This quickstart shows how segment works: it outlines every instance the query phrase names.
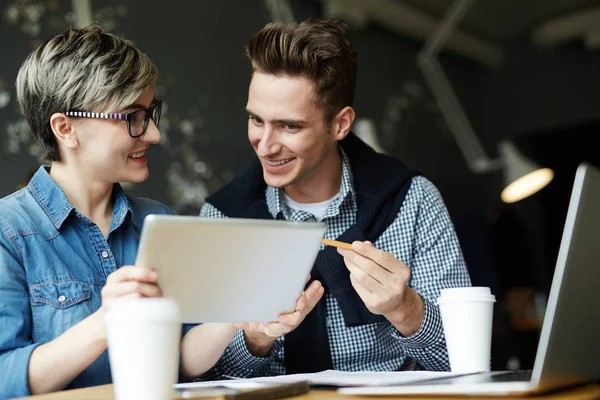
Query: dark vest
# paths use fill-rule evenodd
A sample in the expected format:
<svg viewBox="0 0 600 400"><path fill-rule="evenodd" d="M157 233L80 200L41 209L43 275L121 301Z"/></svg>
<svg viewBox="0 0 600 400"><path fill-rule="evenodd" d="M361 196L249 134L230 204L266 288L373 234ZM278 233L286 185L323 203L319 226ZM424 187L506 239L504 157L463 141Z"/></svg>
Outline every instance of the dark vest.
<svg viewBox="0 0 600 400"><path fill-rule="evenodd" d="M409 188L412 177L420 174L394 158L377 153L352 133L339 143L348 157L353 176L353 183L356 194L357 206L357 222L335 239L351 243L356 240L375 242L378 238L396 218ZM286 373L312 372L332 368L327 335L325 301L322 299L297 329L284 336ZM310 277L321 281L326 291L335 297L341 310L346 326L356 326L384 321L384 317L370 312L351 285L348 271L341 257L333 247L327 247L319 252ZM206 200L227 216L233 218L250 218L273 219L266 204L265 191L267 187L263 177L262 166L256 157L243 173Z"/></svg>

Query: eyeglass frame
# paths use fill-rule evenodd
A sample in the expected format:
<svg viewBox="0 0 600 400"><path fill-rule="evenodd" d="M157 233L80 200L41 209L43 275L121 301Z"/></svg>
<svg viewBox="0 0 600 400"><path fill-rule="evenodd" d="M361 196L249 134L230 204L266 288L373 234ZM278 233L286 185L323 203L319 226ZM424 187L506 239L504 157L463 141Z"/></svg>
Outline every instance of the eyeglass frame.
<svg viewBox="0 0 600 400"><path fill-rule="evenodd" d="M143 108L124 113L105 113L89 112L78 110L72 110L65 112L66 116L78 118L89 118L110 119L125 120L127 123L128 135L133 138L139 138L146 132L151 118L152 120L158 128L162 111L162 100L158 99L154 99L148 108ZM132 115L141 111L146 111L142 133L134 136L131 131L131 123ZM157 112L156 121L153 115L155 111Z"/></svg>

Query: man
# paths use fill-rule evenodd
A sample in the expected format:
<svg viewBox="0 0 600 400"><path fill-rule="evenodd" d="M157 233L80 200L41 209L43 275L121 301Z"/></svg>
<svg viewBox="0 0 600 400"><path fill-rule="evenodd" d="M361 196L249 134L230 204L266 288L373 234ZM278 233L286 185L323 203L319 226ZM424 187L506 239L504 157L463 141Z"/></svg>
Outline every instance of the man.
<svg viewBox="0 0 600 400"><path fill-rule="evenodd" d="M328 226L326 237L353 243L353 250L322 248L313 269L312 279L322 282L325 294L312 310L314 302L294 317L267 324L249 324L237 334L209 375L228 375L242 377L317 371L326 369L353 370L397 370L413 358L425 369L448 370L449 364L439 311L435 301L441 288L471 285L452 223L440 194L431 182L400 162L375 152L349 131L356 116L352 107L356 78L357 58L340 22L311 20L291 25L269 24L251 38L245 48L253 68L247 104L248 136L257 156L244 173L208 199L201 211L201 216L221 218L230 217L281 219L300 221L325 221ZM309 285L307 299L318 299L322 290Z"/></svg>

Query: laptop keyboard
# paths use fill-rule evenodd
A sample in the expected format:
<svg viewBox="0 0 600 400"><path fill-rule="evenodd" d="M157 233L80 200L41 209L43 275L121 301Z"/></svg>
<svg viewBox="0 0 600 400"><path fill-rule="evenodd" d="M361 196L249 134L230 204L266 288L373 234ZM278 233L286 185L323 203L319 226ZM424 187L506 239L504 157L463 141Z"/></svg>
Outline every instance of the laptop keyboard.
<svg viewBox="0 0 600 400"><path fill-rule="evenodd" d="M481 383L512 382L528 382L531 380L532 370L519 370L515 371L497 371L469 374L451 377L434 379L411 383L415 385L420 385L424 384L431 385L464 384Z"/></svg>
<svg viewBox="0 0 600 400"><path fill-rule="evenodd" d="M532 370L520 370L516 371L508 371L497 374L495 374L488 376L489 382L527 382L531 380L532 374Z"/></svg>

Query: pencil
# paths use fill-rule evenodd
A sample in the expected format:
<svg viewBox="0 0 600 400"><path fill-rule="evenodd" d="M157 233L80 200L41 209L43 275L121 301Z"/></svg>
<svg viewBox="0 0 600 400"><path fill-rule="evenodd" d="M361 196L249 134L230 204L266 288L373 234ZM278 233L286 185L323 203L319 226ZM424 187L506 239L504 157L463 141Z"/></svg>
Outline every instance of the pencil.
<svg viewBox="0 0 600 400"><path fill-rule="evenodd" d="M322 239L322 244L329 246L338 247L346 249L353 250L352 245L349 243L342 242L334 240L327 239L323 238L325 239Z"/></svg>

